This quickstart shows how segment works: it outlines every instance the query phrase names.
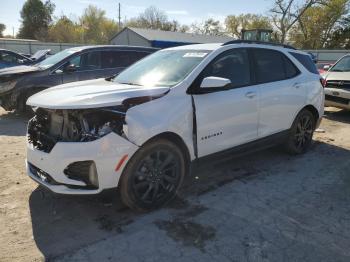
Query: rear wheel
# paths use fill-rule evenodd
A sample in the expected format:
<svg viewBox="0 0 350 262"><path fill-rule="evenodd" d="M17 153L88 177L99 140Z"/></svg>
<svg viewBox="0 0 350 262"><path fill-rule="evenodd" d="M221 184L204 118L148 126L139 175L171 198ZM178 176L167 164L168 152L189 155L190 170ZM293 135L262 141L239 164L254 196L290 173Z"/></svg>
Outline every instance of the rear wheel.
<svg viewBox="0 0 350 262"><path fill-rule="evenodd" d="M306 152L309 148L311 144L314 131L315 130L316 120L314 116L310 111L306 110L302 110L298 115L293 123L288 139L286 146L287 151L292 154L301 154Z"/></svg>
<svg viewBox="0 0 350 262"><path fill-rule="evenodd" d="M164 139L158 139L143 146L132 158L127 165L122 175L121 182L121 195L123 202L131 208L136 210L145 211L155 209L165 204L171 200L176 196L177 191L181 185L186 171L186 162L182 151L173 143Z"/></svg>

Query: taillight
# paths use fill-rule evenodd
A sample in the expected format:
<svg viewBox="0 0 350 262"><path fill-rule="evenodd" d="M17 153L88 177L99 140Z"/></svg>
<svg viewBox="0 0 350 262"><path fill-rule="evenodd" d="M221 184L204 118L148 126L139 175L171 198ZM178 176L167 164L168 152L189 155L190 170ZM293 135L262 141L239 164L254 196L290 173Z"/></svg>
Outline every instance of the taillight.
<svg viewBox="0 0 350 262"><path fill-rule="evenodd" d="M321 83L323 87L326 87L327 84L327 80L326 79L321 77L320 80Z"/></svg>

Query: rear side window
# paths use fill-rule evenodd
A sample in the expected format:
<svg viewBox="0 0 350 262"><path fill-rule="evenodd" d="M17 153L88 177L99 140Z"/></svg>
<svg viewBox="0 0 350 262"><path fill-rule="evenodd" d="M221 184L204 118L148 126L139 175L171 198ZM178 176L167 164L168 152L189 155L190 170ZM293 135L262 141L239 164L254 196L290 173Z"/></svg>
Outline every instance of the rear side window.
<svg viewBox="0 0 350 262"><path fill-rule="evenodd" d="M292 78L299 74L300 72L292 62L284 55L283 54L285 66L286 78Z"/></svg>
<svg viewBox="0 0 350 262"><path fill-rule="evenodd" d="M110 68L127 67L134 63L149 54L145 52L129 51L103 51L102 54L102 68Z"/></svg>
<svg viewBox="0 0 350 262"><path fill-rule="evenodd" d="M129 59L127 52L119 51L103 51L102 54L102 68L111 68L126 67L130 64Z"/></svg>
<svg viewBox="0 0 350 262"><path fill-rule="evenodd" d="M254 52L255 63L256 81L259 83L263 83L277 81L285 79L284 61L281 53L273 50L261 49L255 49Z"/></svg>
<svg viewBox="0 0 350 262"><path fill-rule="evenodd" d="M282 53L278 51L266 49L254 49L255 71L256 79L257 83L264 83L278 81L294 77L299 74L298 70L292 62Z"/></svg>
<svg viewBox="0 0 350 262"><path fill-rule="evenodd" d="M319 73L315 64L312 60L310 56L311 55L306 55L293 52L289 52L292 56L298 60L308 71L315 74L319 74Z"/></svg>

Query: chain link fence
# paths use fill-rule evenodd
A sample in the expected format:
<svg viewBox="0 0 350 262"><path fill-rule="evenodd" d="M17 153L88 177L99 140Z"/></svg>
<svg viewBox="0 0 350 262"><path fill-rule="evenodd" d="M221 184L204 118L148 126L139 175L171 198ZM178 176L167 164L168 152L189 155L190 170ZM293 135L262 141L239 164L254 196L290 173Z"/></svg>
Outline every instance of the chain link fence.
<svg viewBox="0 0 350 262"><path fill-rule="evenodd" d="M40 41L32 40L8 39L1 39L0 37L0 49L5 49L25 54L34 54L36 51L46 49L50 49L52 54L54 54L65 49L78 46L84 46L84 44L64 43L41 42Z"/></svg>

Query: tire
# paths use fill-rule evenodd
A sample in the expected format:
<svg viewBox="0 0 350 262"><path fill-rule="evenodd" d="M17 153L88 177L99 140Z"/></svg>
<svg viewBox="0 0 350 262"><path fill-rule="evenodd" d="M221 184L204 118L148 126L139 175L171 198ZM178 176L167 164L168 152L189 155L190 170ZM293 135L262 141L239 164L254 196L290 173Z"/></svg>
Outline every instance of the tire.
<svg viewBox="0 0 350 262"><path fill-rule="evenodd" d="M294 155L306 153L305 152L309 149L312 142L312 138L315 128L316 124L316 120L313 114L309 110L303 109L297 116L293 123L287 140L286 147L287 152Z"/></svg>
<svg viewBox="0 0 350 262"><path fill-rule="evenodd" d="M173 143L165 139L157 139L146 144L138 150L128 163L123 172L121 178L120 189L122 201L132 209L139 211L149 211L163 206L174 198L183 181L187 169L186 166L187 164L183 152Z"/></svg>
<svg viewBox="0 0 350 262"><path fill-rule="evenodd" d="M26 105L26 101L27 101L29 97L45 89L36 89L28 93L25 93L19 97L17 102L16 109L17 112L23 114L25 114L31 117L32 116L35 114L31 106Z"/></svg>

